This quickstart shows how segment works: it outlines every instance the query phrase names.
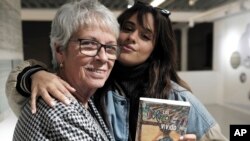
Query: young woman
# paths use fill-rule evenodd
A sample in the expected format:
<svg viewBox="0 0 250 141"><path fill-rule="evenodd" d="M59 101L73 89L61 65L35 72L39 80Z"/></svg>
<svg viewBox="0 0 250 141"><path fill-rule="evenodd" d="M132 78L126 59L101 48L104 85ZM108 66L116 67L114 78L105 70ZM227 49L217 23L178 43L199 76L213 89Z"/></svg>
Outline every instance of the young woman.
<svg viewBox="0 0 250 141"><path fill-rule="evenodd" d="M121 140L126 141L135 139L137 117L138 109L139 97L149 97L182 101L188 101L192 104L188 120L188 125L187 134L194 134L197 136L185 136L187 139L196 140L227 140L222 134L217 123L207 110L195 96L191 92L190 88L178 77L176 70L176 47L174 35L169 17L169 11L153 7L147 4L141 2L137 2L130 8L126 10L117 18L120 25L120 35L118 41L121 46L121 52L112 72L104 87L98 90L94 98L98 109L100 110L116 140ZM36 71L44 68L40 66L33 66L25 69L19 76L17 86L19 92L28 92L32 89L32 98L33 108L35 108L35 97L42 96L48 104L52 105L53 101L49 93L59 100L65 101L65 95L74 89L67 84L53 75L45 71ZM11 96L19 95L12 91L7 94ZM9 98L11 104L15 104L17 100L13 102L13 98ZM8 87L11 88L15 86L7 84ZM19 71L23 69L21 67ZM24 97L20 99L26 99ZM51 83L46 82L51 81ZM31 83L32 78L32 87Z"/></svg>

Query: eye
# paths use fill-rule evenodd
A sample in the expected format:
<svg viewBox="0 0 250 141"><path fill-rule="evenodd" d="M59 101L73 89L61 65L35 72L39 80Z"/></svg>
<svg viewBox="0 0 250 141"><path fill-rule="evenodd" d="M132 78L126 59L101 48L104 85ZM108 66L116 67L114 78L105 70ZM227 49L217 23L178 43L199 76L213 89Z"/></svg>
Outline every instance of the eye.
<svg viewBox="0 0 250 141"><path fill-rule="evenodd" d="M90 40L81 40L80 44L82 49L87 50L95 50L96 49L98 45L97 46L98 43L94 41Z"/></svg>
<svg viewBox="0 0 250 141"><path fill-rule="evenodd" d="M82 40L81 43L81 45L86 46L91 46L96 44L95 41L87 40Z"/></svg>
<svg viewBox="0 0 250 141"><path fill-rule="evenodd" d="M150 40L151 39L149 35L145 34L140 35L142 36L142 39L146 40Z"/></svg>
<svg viewBox="0 0 250 141"><path fill-rule="evenodd" d="M152 40L152 34L147 32L142 32L140 35L142 39L143 40L147 41Z"/></svg>
<svg viewBox="0 0 250 141"><path fill-rule="evenodd" d="M107 45L106 48L106 52L107 52L111 54L116 54L118 49L119 48L115 45Z"/></svg>
<svg viewBox="0 0 250 141"><path fill-rule="evenodd" d="M133 32L135 30L133 25L132 25L128 23L124 24L121 28L121 31L126 32Z"/></svg>

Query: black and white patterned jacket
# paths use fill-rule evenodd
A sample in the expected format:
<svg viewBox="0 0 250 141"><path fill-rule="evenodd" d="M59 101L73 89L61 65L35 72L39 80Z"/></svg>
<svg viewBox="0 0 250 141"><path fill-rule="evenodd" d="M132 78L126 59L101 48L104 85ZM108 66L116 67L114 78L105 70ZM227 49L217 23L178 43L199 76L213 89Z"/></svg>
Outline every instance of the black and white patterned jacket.
<svg viewBox="0 0 250 141"><path fill-rule="evenodd" d="M41 98L37 102L37 114L31 114L30 104L28 103L25 105L23 110L16 125L13 138L13 141L20 141L29 140L42 141L46 140L55 141L87 141L107 141L114 140L110 134L105 124L91 100L90 99L88 103L90 108L86 109L75 99L71 99L71 105L66 106L60 102L56 101L56 104L54 108L49 107ZM89 111L91 108L91 112Z"/></svg>

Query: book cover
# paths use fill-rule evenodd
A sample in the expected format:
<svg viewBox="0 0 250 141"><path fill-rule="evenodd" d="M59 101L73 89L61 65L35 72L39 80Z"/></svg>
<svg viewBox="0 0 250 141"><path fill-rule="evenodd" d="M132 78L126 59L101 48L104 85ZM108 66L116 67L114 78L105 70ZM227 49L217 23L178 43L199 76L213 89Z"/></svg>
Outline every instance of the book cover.
<svg viewBox="0 0 250 141"><path fill-rule="evenodd" d="M180 136L185 134L186 132L188 120L188 116L190 108L190 104L189 102L170 100L151 98L140 98L139 110L138 117L137 126L136 137L136 141L178 141Z"/></svg>

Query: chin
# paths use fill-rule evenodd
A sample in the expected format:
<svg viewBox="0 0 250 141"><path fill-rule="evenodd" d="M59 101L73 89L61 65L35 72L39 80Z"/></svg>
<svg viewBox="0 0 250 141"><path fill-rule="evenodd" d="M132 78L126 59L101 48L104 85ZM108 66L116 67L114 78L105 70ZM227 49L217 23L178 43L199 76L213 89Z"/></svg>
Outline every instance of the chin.
<svg viewBox="0 0 250 141"><path fill-rule="evenodd" d="M125 56L120 56L118 60L120 62L123 64L131 64L135 63L136 59L137 60L139 59L135 57L130 55L123 55Z"/></svg>
<svg viewBox="0 0 250 141"><path fill-rule="evenodd" d="M105 83L105 80L104 82L102 81L103 82L97 81L95 82L94 80L91 84L92 87L99 88L103 87Z"/></svg>

